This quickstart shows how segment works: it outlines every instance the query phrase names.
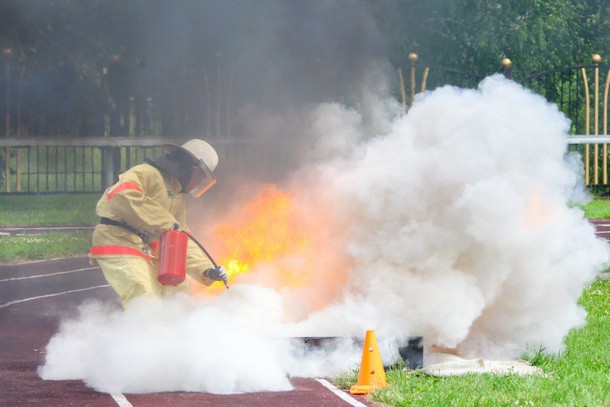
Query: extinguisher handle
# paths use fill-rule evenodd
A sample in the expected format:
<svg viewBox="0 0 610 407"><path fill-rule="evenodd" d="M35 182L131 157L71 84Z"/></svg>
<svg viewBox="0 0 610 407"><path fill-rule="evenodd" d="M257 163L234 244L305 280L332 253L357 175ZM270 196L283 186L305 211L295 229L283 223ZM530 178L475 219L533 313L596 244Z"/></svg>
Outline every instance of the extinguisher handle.
<svg viewBox="0 0 610 407"><path fill-rule="evenodd" d="M200 242L196 239L189 233L183 230L179 230L188 236L204 253L211 262L215 268L219 267L210 254ZM226 288L229 289L229 288L228 284L226 280L222 280Z"/></svg>

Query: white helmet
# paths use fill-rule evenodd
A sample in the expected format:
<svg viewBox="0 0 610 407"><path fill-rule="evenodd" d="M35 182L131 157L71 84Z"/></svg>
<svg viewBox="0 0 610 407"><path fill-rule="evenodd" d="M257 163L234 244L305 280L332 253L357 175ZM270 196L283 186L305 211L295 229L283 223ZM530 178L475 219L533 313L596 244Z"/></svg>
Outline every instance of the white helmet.
<svg viewBox="0 0 610 407"><path fill-rule="evenodd" d="M196 186L191 192L191 194L197 197L201 196L204 192L216 183L216 178L212 173L216 168L218 164L218 155L214 148L211 145L204 141L199 139L191 139L180 146L173 144L164 144L164 147L169 151L181 150L186 153L194 159L198 166L204 172L204 178L201 183Z"/></svg>
<svg viewBox="0 0 610 407"><path fill-rule="evenodd" d="M214 171L217 166L218 162L218 154L211 145L204 141L199 139L191 139L182 145L181 148L192 154L200 163L204 163L210 171Z"/></svg>

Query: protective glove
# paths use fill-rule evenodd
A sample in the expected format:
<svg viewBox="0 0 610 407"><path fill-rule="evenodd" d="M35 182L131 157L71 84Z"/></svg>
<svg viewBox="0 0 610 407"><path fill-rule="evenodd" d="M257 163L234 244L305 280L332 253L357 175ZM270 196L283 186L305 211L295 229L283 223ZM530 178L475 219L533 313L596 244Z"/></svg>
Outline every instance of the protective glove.
<svg viewBox="0 0 610 407"><path fill-rule="evenodd" d="M215 268L210 268L204 271L203 274L206 278L216 281L227 281L228 277L228 276L223 266L219 266Z"/></svg>

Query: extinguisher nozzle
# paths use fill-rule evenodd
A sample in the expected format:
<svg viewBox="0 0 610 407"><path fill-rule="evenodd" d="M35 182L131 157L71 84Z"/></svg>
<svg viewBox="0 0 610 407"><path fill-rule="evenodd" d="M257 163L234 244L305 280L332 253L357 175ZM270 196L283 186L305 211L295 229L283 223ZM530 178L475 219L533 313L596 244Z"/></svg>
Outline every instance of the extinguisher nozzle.
<svg viewBox="0 0 610 407"><path fill-rule="evenodd" d="M223 280L223 282L226 288L229 289L230 287L229 288L228 284L226 280Z"/></svg>

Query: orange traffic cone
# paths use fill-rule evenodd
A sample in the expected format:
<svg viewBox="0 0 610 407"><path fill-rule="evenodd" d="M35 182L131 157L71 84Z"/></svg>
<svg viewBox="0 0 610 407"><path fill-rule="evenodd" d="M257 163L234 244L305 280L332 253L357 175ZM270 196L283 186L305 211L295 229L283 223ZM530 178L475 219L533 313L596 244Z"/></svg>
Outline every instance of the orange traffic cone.
<svg viewBox="0 0 610 407"><path fill-rule="evenodd" d="M389 386L387 382L384 369L376 339L375 332L369 329L366 333L358 378L356 385L350 387L350 393L360 395L370 393L376 389Z"/></svg>

